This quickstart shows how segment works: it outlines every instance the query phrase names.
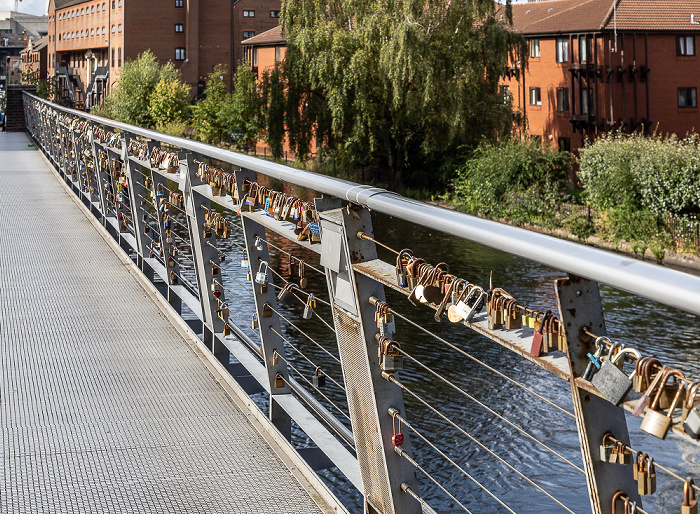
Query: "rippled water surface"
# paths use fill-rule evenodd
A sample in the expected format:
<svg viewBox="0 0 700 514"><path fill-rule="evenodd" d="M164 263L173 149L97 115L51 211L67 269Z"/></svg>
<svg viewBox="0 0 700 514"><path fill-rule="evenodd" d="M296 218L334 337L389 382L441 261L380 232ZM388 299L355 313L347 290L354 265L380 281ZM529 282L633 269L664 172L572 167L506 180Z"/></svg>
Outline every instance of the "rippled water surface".
<svg viewBox="0 0 700 514"><path fill-rule="evenodd" d="M416 399L404 394L407 417L414 427L473 478L468 478L404 426L404 432L411 436L415 460L473 513L508 512L481 488L486 488L516 512L545 514L566 511L477 444L476 440L576 513L591 512L583 475L408 359L399 379L429 404L458 425L468 436L452 427ZM578 437L574 420L425 333L398 319L395 337L404 350L472 396L546 444L576 465L582 466ZM374 215L375 237L396 250L407 246L430 263L447 262L455 275L486 286L492 271L494 287L503 287L523 304L543 310L556 308L553 280L564 274L540 264L380 215ZM700 325L698 317L601 285L601 294L609 336L675 366L700 379ZM387 290L387 300L394 309L492 367L497 369L572 412L569 384L461 325L434 322L432 310L412 306L403 295ZM322 349L338 356L336 337L319 319L302 319L303 304L299 302L292 307L280 307L280 312L315 341L311 341L283 320L282 333L296 348L287 347L288 361L299 371L291 375L308 387L315 368L301 354L323 367L328 375L343 383L339 364ZM649 452L655 460L685 474L700 475L698 449L670 435L665 443L638 430L640 420L627 415L633 447ZM643 499L647 512L675 512L680 504L680 484L658 472L658 494ZM465 511L418 471L419 493L437 512L461 512ZM250 295L225 274L224 279L241 303L229 300L232 319L249 325L253 303ZM242 243L241 231L235 229L230 239L217 243L233 256L222 264L225 271L250 288L238 261L242 253L235 243ZM333 470L321 473L353 513L362 511L361 498ZM327 398L317 397L348 426L346 401L343 391L330 382L322 389ZM269 242L318 267L318 256L270 233ZM291 268L287 256L270 246L272 268L288 279ZM325 300L328 296L324 275L308 270L309 290ZM317 311L328 323L332 321L329 307L319 303ZM396 257L383 249L379 256L390 263ZM295 442L304 442L301 436L295 433ZM249 330L249 334L257 339L257 332Z"/></svg>

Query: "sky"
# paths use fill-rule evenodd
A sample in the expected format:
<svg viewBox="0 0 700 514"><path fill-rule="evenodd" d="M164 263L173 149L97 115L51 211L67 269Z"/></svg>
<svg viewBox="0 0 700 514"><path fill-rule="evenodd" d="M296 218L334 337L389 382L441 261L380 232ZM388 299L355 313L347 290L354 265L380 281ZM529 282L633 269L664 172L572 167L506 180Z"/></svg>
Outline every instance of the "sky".
<svg viewBox="0 0 700 514"><path fill-rule="evenodd" d="M18 10L23 13L41 15L46 14L46 10L47 4L46 0L21 0L18 5L19 6ZM9 11L15 9L15 0L0 0L0 11Z"/></svg>

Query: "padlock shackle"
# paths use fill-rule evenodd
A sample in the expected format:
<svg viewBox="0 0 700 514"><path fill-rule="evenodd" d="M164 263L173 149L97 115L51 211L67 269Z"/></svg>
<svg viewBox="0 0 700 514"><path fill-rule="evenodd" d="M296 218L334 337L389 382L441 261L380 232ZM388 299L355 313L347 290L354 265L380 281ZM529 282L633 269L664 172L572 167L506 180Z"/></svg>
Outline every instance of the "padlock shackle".
<svg viewBox="0 0 700 514"><path fill-rule="evenodd" d="M612 341L606 336L601 336L597 337L594 343L596 347L596 355L601 356L603 350L607 348L609 346L607 345L612 345Z"/></svg>
<svg viewBox="0 0 700 514"><path fill-rule="evenodd" d="M613 495L612 500L612 513L614 514L618 511L616 505L618 501L622 499L625 503L626 506L628 501L629 501L629 496L623 491L619 490Z"/></svg>
<svg viewBox="0 0 700 514"><path fill-rule="evenodd" d="M657 410L661 395L666 386L668 379L672 377L676 377L682 379L686 378L680 370L671 368L667 368L663 373L658 389L650 406L651 410ZM681 394L684 388L684 384L681 383L671 405L670 405L667 413L667 417L672 417L673 412L677 406Z"/></svg>

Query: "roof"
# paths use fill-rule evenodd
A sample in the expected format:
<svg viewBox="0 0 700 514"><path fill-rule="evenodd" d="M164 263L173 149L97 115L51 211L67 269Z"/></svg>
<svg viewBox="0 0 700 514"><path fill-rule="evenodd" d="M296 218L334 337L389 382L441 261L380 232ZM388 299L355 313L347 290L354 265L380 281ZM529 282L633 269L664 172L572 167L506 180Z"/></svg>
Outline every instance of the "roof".
<svg viewBox="0 0 700 514"><path fill-rule="evenodd" d="M514 30L525 35L556 34L605 31L612 30L616 20L617 30L664 31L700 31L700 0L547 0L512 5ZM616 14L613 18L613 1L616 1ZM691 23L696 17L699 23Z"/></svg>
<svg viewBox="0 0 700 514"><path fill-rule="evenodd" d="M286 43L286 38L282 32L282 27L279 25L260 34L242 41L242 45L257 46L266 46Z"/></svg>
<svg viewBox="0 0 700 514"><path fill-rule="evenodd" d="M44 36L35 42L33 42L31 50L28 46L23 49L20 53L36 52L44 48L48 45L48 40L49 40L48 36Z"/></svg>
<svg viewBox="0 0 700 514"><path fill-rule="evenodd" d="M91 1L92 0L55 0L55 10L57 10L65 8L70 7Z"/></svg>

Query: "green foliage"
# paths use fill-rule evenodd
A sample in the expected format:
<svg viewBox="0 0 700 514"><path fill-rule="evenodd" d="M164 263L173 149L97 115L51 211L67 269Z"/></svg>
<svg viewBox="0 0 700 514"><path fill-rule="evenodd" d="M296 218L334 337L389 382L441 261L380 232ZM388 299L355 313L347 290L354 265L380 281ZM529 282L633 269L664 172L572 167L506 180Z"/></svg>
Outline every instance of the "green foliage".
<svg viewBox="0 0 700 514"><path fill-rule="evenodd" d="M237 70L234 80L232 95L228 95L222 106L220 115L226 132L237 135L235 144L240 150L257 141L260 134L262 125L260 119L261 100L257 90L255 76L247 65L243 64Z"/></svg>
<svg viewBox="0 0 700 514"><path fill-rule="evenodd" d="M265 140L269 147L274 158L281 158L285 136L285 129L284 118L285 106L284 85L281 79L281 67L277 65L271 70L266 70L263 75L262 80L263 87L262 102L262 111Z"/></svg>
<svg viewBox="0 0 700 514"><path fill-rule="evenodd" d="M204 92L205 98L197 103L193 108L193 126L197 138L204 142L209 143L221 140L223 135L226 124L225 120L221 113L222 107L225 103L227 99L227 93L225 80L227 75L227 68L223 65L217 65L212 72L207 77L206 84Z"/></svg>
<svg viewBox="0 0 700 514"><path fill-rule="evenodd" d="M539 207L533 209L533 194L541 199L535 202L551 207L556 198L550 198L554 194L558 194L558 188L553 185L563 177L570 163L570 157L568 153L542 147L538 140L492 142L484 141L458 170L454 185L455 193L458 199L465 203L469 210L489 215L499 215L508 206L516 206L520 211L534 213Z"/></svg>
<svg viewBox="0 0 700 514"><path fill-rule="evenodd" d="M188 121L176 119L171 121L164 124L157 124L155 128L159 132L179 137L185 137L189 135L189 126L187 122Z"/></svg>
<svg viewBox="0 0 700 514"><path fill-rule="evenodd" d="M524 39L507 28L510 18L510 3L499 7L504 13L504 22L492 0L470 0L459 2L426 2L422 0L405 0L400 3L347 0L328 0L315 2L289 0L283 3L282 22L288 41L287 55L279 77L287 89L286 119L290 145L299 155L307 154L311 135L314 131L318 142L350 166L377 165L391 169L390 183L399 183L404 170L426 166L439 167L442 157L465 144L474 145L484 134L493 137L505 134L512 124L511 110L498 91L498 78L506 69L509 57L524 62ZM435 174L422 176L434 184Z"/></svg>
<svg viewBox="0 0 700 514"><path fill-rule="evenodd" d="M150 97L148 108L149 114L157 126L164 126L176 122L181 122L186 118L190 100L190 90L189 86L180 80L179 77L167 76L162 76Z"/></svg>
<svg viewBox="0 0 700 514"><path fill-rule="evenodd" d="M595 225L589 216L578 214L564 220L564 227L566 228L581 241L584 242L590 237L595 234L596 230Z"/></svg>

